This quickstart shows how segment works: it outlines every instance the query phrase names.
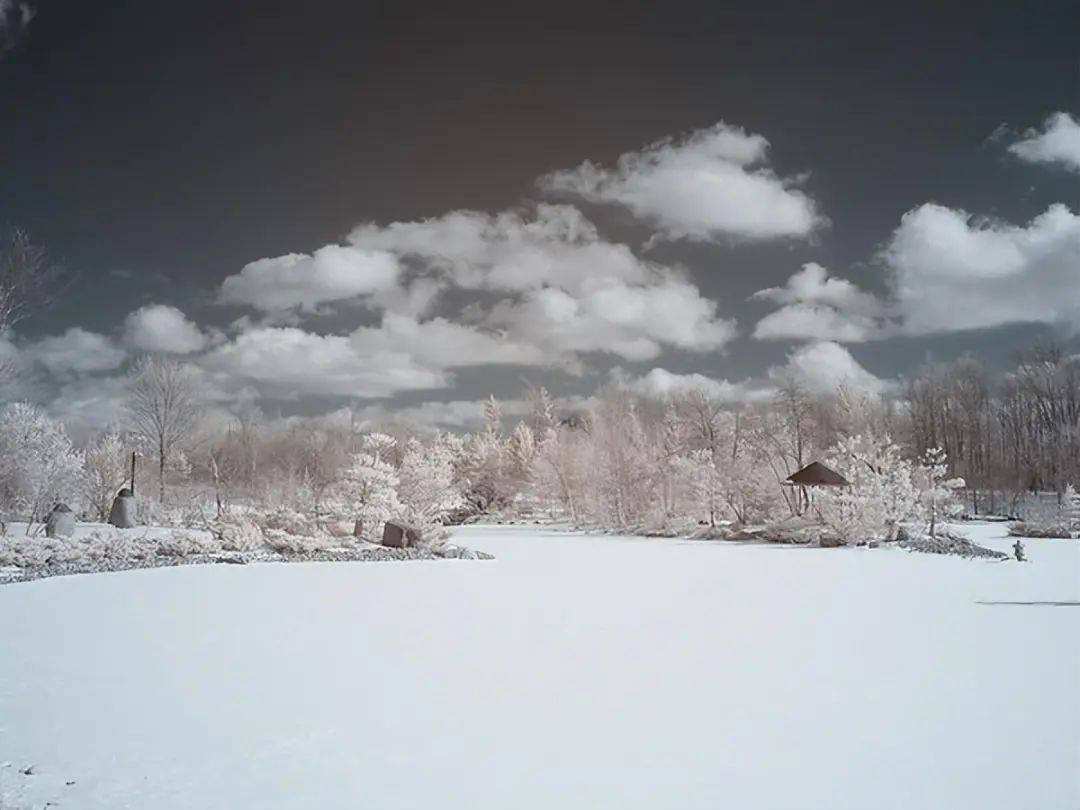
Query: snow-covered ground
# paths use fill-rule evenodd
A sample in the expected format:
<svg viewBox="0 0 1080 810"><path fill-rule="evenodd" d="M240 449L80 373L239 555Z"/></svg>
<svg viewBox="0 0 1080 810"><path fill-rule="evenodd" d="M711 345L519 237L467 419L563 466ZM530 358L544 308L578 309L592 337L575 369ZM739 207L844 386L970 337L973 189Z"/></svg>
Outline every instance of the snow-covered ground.
<svg viewBox="0 0 1080 810"><path fill-rule="evenodd" d="M1080 581L1080 541L1029 540L1029 563L972 561L886 550L801 548L554 534L522 527L467 527L456 532L459 543L496 554L495 562L199 566L60 578L0 587L0 790L14 807L179 809L204 808L544 808L1031 808L1080 808ZM965 526L981 542L1007 550L1006 525Z"/></svg>

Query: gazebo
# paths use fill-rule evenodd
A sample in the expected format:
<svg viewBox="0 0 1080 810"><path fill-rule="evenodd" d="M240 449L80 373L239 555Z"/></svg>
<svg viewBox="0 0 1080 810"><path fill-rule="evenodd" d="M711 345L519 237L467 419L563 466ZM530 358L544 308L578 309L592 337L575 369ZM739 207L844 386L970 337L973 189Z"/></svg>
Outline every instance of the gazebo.
<svg viewBox="0 0 1080 810"><path fill-rule="evenodd" d="M804 511L803 507L810 507L810 496L807 489L813 487L843 487L850 486L850 482L840 474L822 463L814 461L794 473L782 482L782 486L799 487L798 513L802 515Z"/></svg>

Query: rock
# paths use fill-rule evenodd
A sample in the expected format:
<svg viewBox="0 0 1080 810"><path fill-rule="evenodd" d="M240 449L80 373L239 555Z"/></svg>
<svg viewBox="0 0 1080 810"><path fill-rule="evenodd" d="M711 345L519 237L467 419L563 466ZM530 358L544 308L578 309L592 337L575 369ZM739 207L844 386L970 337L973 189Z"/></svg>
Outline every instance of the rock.
<svg viewBox="0 0 1080 810"><path fill-rule="evenodd" d="M401 548L414 547L420 544L421 538L417 529L405 523L396 521L387 521L384 526L381 545L392 548Z"/></svg>
<svg viewBox="0 0 1080 810"><path fill-rule="evenodd" d="M74 515L69 507L63 503L58 503L51 512L46 523L46 535L51 538L62 537L71 537L74 533L76 525Z"/></svg>
<svg viewBox="0 0 1080 810"><path fill-rule="evenodd" d="M109 515L109 523L118 528L133 528L136 524L137 513L135 497L129 489L123 487L114 500Z"/></svg>
<svg viewBox="0 0 1080 810"><path fill-rule="evenodd" d="M819 540L819 546L823 548L830 548L841 547L846 545L842 539L836 535L822 534Z"/></svg>

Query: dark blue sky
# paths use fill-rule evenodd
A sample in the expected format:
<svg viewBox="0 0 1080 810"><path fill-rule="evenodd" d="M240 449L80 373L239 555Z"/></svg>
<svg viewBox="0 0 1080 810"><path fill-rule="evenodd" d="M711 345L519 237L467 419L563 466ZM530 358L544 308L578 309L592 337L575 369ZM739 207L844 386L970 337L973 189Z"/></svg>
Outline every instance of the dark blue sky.
<svg viewBox="0 0 1080 810"><path fill-rule="evenodd" d="M649 259L688 267L700 291L748 330L771 306L745 301L755 290L780 284L808 260L879 293L885 285L873 258L907 211L930 201L1022 225L1057 201L1076 209L1080 184L1076 174L1016 161L991 135L1003 124L1017 130L1039 125L1051 112L1080 109L1080 17L1075 4L659 3L287 3L45 2L0 64L0 223L24 226L66 264L78 280L53 316L26 324L27 340L74 326L111 335L131 310L151 302L175 305L201 324L223 328L244 310L212 304L219 283L249 262L338 242L358 223L413 220L463 208L496 212L540 198L535 178L589 159L609 167L619 155L659 139L725 121L769 138L771 165L781 177L810 173L802 186L831 222L810 239L764 243L666 242L649 251ZM997 365L1053 327L1016 324L985 330L850 345L854 357L879 377L901 374L922 358L978 349ZM752 340L743 333L722 354L669 354L662 365L736 380L782 360L790 345ZM653 231L625 210L577 203L607 239L639 249ZM521 373L460 372L457 399L518 386ZM324 317L321 330L354 328L356 312Z"/></svg>

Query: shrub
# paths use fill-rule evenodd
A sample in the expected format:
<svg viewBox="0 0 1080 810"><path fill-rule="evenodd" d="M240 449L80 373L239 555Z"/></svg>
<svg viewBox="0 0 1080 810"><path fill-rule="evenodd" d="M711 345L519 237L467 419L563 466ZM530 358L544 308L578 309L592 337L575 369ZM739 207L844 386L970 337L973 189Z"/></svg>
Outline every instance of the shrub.
<svg viewBox="0 0 1080 810"><path fill-rule="evenodd" d="M1068 525L1045 522L1041 523L1019 521L1010 525L1009 532L1010 536L1038 538L1054 538L1069 539L1072 535Z"/></svg>

